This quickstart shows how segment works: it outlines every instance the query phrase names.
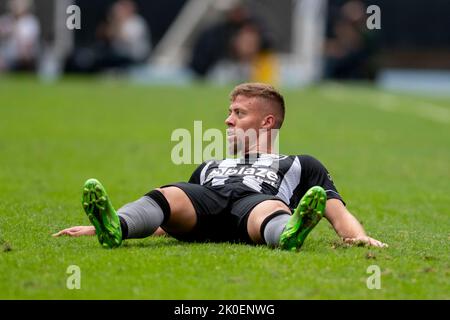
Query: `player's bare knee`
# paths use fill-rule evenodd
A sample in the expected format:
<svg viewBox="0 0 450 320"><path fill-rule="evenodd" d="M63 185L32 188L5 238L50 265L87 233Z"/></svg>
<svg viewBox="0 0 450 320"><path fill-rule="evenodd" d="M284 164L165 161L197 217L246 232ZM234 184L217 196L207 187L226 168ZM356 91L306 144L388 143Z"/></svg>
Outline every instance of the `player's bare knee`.
<svg viewBox="0 0 450 320"><path fill-rule="evenodd" d="M280 211L285 211L289 213L290 211L287 205L282 202L278 200L266 200L257 205L254 209L250 212L247 224L247 230L250 237L253 242L258 244L265 243L260 233L260 229L262 224L266 218L275 212Z"/></svg>
<svg viewBox="0 0 450 320"><path fill-rule="evenodd" d="M167 201L168 202L171 209L171 211L173 211L174 203L174 196L175 198L174 192L175 191L171 189L176 189L172 187L166 187L162 188L156 188L157 191L161 192L161 193Z"/></svg>
<svg viewBox="0 0 450 320"><path fill-rule="evenodd" d="M285 211L290 212L290 211L289 207L280 201L275 200L274 202L275 202L272 206L269 211L269 215L275 212L280 211Z"/></svg>
<svg viewBox="0 0 450 320"><path fill-rule="evenodd" d="M169 195L170 197L170 192L167 191L168 187L164 187L166 188L158 188L154 189L162 193L163 195L166 199L166 201Z"/></svg>
<svg viewBox="0 0 450 320"><path fill-rule="evenodd" d="M278 200L266 200L257 205L252 211L249 218L251 217L256 220L263 220L268 216L275 212L280 211L285 211L290 212L290 210L287 205L282 202Z"/></svg>
<svg viewBox="0 0 450 320"><path fill-rule="evenodd" d="M157 188L163 195L169 203L171 213L168 221L164 223L164 227L169 231L182 232L192 229L195 224L197 219L194 207L193 207L192 203L186 194L180 188L174 187L170 187Z"/></svg>

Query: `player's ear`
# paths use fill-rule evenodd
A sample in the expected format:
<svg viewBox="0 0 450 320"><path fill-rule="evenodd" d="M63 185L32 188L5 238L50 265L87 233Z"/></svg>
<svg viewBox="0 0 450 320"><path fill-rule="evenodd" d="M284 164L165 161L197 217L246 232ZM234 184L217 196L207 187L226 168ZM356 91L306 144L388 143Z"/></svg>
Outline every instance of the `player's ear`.
<svg viewBox="0 0 450 320"><path fill-rule="evenodd" d="M275 116L271 114L265 116L262 121L262 128L269 129L270 129L274 128L275 124Z"/></svg>

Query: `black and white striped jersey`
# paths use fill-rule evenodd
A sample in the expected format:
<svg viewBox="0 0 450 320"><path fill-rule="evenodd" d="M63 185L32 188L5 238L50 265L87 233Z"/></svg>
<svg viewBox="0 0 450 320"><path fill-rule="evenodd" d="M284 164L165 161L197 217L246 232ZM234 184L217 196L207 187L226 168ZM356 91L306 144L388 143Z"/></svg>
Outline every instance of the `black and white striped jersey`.
<svg viewBox="0 0 450 320"><path fill-rule="evenodd" d="M195 170L188 182L202 185L215 189L230 188L243 189L255 191L260 193L277 196L287 204L292 209L296 208L300 200L309 188L317 185L323 187L327 194L328 199L334 198L343 201L336 188L327 170L318 160L311 156L306 155L290 156L275 154L260 154L238 159L229 158L222 160L212 160L204 162Z"/></svg>

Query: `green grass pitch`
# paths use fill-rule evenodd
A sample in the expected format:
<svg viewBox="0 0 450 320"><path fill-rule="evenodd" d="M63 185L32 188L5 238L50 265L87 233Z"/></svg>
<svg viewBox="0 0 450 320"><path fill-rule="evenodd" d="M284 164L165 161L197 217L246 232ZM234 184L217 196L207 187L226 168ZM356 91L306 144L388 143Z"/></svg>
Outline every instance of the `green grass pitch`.
<svg viewBox="0 0 450 320"><path fill-rule="evenodd" d="M175 128L193 129L193 120L203 120L203 128L223 128L228 106L228 93L233 88L196 85L187 87L144 86L117 81L67 79L55 85L40 84L31 78L0 78L0 299L414 299L449 299L450 185L450 99L383 92L366 86L327 84L305 89L283 90L287 103L287 119L281 132L280 149L283 154L312 154L328 167L349 209L363 224L370 235L389 244L388 249L343 246L327 221L323 220L309 236L301 252L293 253L256 246L232 244L188 244L166 237L127 241L120 249L103 250L94 237L70 238L52 238L51 234L64 227L89 224L80 203L82 185L87 178L94 177L103 182L116 207L135 199L151 189L167 183L187 180L196 165L175 166L171 161L170 152L175 143L169 139ZM69 265L78 265L81 271L81 290L69 290L66 286ZM370 290L367 286L367 267L377 264L381 271L381 288Z"/></svg>

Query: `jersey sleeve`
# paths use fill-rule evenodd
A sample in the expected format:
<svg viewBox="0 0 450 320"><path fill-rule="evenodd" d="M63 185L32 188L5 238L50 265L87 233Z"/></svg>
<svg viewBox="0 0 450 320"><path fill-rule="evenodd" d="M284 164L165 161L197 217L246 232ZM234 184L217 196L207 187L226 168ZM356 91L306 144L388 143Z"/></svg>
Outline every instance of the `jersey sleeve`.
<svg viewBox="0 0 450 320"><path fill-rule="evenodd" d="M311 156L307 155L300 155L299 158L302 167L301 174L301 188L304 193L310 188L314 186L321 186L325 190L327 195L327 199L339 199L345 206L345 203L334 184L334 183L330 174L323 164L318 160Z"/></svg>
<svg viewBox="0 0 450 320"><path fill-rule="evenodd" d="M205 162L198 166L192 174L188 182L191 183L196 184L200 184L201 173L203 169L207 163L208 162Z"/></svg>

